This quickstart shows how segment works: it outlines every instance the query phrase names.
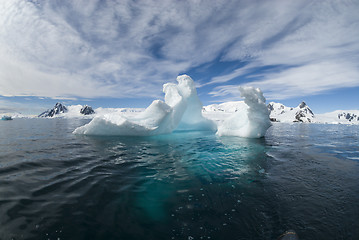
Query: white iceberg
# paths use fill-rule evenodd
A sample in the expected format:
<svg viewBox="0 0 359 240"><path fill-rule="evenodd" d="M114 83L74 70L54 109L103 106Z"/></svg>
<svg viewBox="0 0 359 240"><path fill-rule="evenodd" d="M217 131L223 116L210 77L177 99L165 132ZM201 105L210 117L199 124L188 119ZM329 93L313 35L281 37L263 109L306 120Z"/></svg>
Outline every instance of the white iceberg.
<svg viewBox="0 0 359 240"><path fill-rule="evenodd" d="M203 117L201 112L202 108L202 104L198 97L193 80L188 75L182 75L177 77L178 84L168 83L163 85L163 91L165 94L165 102L158 100L153 101L151 105L143 112L130 118L116 114L107 114L96 117L89 123L74 130L74 134L99 135L134 136L146 136L170 133L175 129L184 130L207 130L216 131L216 124L212 121Z"/></svg>
<svg viewBox="0 0 359 240"><path fill-rule="evenodd" d="M135 115L130 115L115 113L110 113L97 116L89 123L74 130L74 134L99 135L130 136L147 136L171 133L175 130L186 131L217 131L217 135L222 136L236 136L254 138L262 137L270 126L269 113L262 93L258 88L244 87L239 88L241 96L245 98L244 103L240 105L239 111L226 116L224 121L216 118L208 119L202 115L203 106L198 96L193 80L188 75L182 75L177 77L178 84L170 83L164 84L163 91L165 94L165 101L156 100L142 112Z"/></svg>
<svg viewBox="0 0 359 240"><path fill-rule="evenodd" d="M244 111L238 111L234 113L218 125L217 135L222 136L235 136L251 138L259 138L264 136L267 130L271 125L269 117L269 112L267 107L265 103L266 99L264 98L263 94L259 88L249 87L239 87L240 94L244 99L244 103L249 107Z"/></svg>
<svg viewBox="0 0 359 240"><path fill-rule="evenodd" d="M184 99L186 104L183 114L178 125L176 129L179 130L202 130L206 131L207 130L216 132L217 128L216 123L202 116L202 111L203 105L199 98L193 80L189 76L185 75L180 75L182 76L177 77L178 85L177 87L179 92ZM166 94L165 99L167 103L167 97L172 98L172 94Z"/></svg>

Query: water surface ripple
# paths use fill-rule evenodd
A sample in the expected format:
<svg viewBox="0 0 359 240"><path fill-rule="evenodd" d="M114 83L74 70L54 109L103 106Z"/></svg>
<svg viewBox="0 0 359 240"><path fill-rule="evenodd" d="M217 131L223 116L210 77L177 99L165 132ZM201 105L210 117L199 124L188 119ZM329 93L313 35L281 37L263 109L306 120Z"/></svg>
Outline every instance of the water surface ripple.
<svg viewBox="0 0 359 240"><path fill-rule="evenodd" d="M232 137L219 137L207 132L178 132L168 135L152 137L100 137L78 136L72 134L73 129L84 124L87 120L45 119L16 119L0 122L0 239L244 239L275 239L286 230L294 229L302 239L356 239L359 235L359 127L341 125L275 124L269 129L264 139L247 139Z"/></svg>

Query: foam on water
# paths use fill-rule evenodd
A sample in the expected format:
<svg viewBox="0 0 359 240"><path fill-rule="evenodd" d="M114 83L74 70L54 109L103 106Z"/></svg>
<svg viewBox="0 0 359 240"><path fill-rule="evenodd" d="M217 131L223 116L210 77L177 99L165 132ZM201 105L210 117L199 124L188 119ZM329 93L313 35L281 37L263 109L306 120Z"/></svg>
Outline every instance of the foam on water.
<svg viewBox="0 0 359 240"><path fill-rule="evenodd" d="M230 137L217 137L212 132L186 131L177 131L171 134L148 137L84 137L71 134L73 129L90 121L85 119L17 119L10 122L0 121L0 200L1 224L0 239L173 239L275 239L287 229L294 229L302 239L355 239L359 234L358 214L359 209L358 160L359 126L274 123L267 133L266 138L254 139Z"/></svg>

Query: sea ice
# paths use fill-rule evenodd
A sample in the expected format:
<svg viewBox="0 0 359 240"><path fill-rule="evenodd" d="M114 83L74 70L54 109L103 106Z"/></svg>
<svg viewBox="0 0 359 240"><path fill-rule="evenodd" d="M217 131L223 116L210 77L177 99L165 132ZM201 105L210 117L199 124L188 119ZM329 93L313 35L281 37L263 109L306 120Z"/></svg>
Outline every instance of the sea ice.
<svg viewBox="0 0 359 240"><path fill-rule="evenodd" d="M248 107L246 111L238 111L234 113L218 125L217 135L222 136L237 136L251 138L259 138L264 136L267 130L271 125L269 117L269 112L267 107L265 103L266 99L264 98L263 94L259 88L249 87L239 87L240 95L244 98L244 102Z"/></svg>
<svg viewBox="0 0 359 240"><path fill-rule="evenodd" d="M96 117L89 123L74 130L74 134L100 135L145 136L170 133L177 128L183 130L216 130L216 123L203 117L201 112L202 108L202 104L198 97L193 80L188 75L182 75L177 77L178 84L168 83L163 85L163 91L165 94L165 102L156 99L145 111L130 119L117 114L107 114Z"/></svg>

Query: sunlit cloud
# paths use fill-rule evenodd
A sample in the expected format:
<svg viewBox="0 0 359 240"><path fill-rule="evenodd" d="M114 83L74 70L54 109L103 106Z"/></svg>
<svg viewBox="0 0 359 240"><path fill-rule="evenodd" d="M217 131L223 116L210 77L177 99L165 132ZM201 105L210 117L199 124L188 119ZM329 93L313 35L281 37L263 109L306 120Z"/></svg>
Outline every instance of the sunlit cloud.
<svg viewBox="0 0 359 240"><path fill-rule="evenodd" d="M233 70L213 72L204 78L210 80L200 83L199 87L213 88L208 93L218 99L235 99L238 95L237 86L245 84L261 87L268 98L283 99L301 95L319 94L337 88L359 86L359 3L351 1L225 1L146 1L138 4L133 1L102 1L98 0L82 1L45 1L5 0L0 2L0 96L31 96L66 99L109 97L113 98L156 97L161 96L162 84L174 80L178 74L187 72L199 66L217 61L226 62L238 62L238 67Z"/></svg>
<svg viewBox="0 0 359 240"><path fill-rule="evenodd" d="M241 79L243 84L260 87L269 99L283 99L300 96L305 96L322 93L330 90L347 87L359 87L359 18L357 14L359 5L348 1L338 2L322 1L308 4L297 9L293 8L286 9L284 14L274 18L275 23L270 24L269 28L277 26L276 30L269 31L263 28L259 31L247 35L242 41L235 44L224 57L225 60L245 59L241 50L248 44L254 51L249 50L252 59L247 66L235 70L231 73L225 75L213 77L207 84L219 82L229 82L235 79ZM209 94L216 96L236 96L237 92L235 88L231 90L233 83L217 87Z"/></svg>

